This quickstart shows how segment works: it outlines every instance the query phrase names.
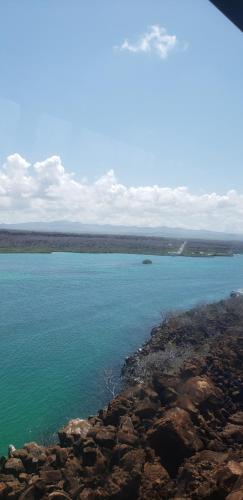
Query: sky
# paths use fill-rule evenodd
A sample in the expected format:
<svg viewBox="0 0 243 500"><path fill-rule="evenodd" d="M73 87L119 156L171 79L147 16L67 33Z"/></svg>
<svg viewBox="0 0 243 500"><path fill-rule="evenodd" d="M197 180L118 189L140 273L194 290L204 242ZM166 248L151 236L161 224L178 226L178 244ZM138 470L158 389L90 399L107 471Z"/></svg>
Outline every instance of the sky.
<svg viewBox="0 0 243 500"><path fill-rule="evenodd" d="M99 0L9 0L0 4L0 223L66 219L90 223L104 223L146 226L167 226L217 230L231 232L243 232L243 93L243 34L207 0Z"/></svg>

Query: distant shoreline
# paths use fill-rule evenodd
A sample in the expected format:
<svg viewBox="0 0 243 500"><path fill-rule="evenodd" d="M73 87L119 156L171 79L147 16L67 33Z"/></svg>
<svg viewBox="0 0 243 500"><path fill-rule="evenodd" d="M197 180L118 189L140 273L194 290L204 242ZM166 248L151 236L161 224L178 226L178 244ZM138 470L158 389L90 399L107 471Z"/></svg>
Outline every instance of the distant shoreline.
<svg viewBox="0 0 243 500"><path fill-rule="evenodd" d="M179 257L177 256L204 258L213 257L231 257L236 253L240 254L243 253L243 242L233 241L228 241L193 239L184 240L180 238L145 236L121 235L94 234L62 233L53 233L32 231L0 230L0 253L4 254L23 253L28 253L49 254L55 252L90 253L104 254L109 253L131 254L157 256L168 256Z"/></svg>

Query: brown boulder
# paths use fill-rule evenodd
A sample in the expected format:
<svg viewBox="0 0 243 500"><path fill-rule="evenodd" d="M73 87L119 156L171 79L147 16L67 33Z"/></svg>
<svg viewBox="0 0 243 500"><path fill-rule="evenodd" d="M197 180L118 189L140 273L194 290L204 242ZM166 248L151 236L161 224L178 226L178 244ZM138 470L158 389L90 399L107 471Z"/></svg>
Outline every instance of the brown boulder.
<svg viewBox="0 0 243 500"><path fill-rule="evenodd" d="M146 459L145 456L145 451L142 449L136 449L128 452L121 458L120 462L120 466L129 472L130 472L135 469L138 473L142 472L143 467Z"/></svg>
<svg viewBox="0 0 243 500"><path fill-rule="evenodd" d="M180 468L177 479L177 496L180 497L196 499L221 498L225 498L222 495L222 488L218 486L217 476L219 469L224 467L224 463L227 459L227 453L219 453L207 450L202 451L197 453L193 456L185 461Z"/></svg>
<svg viewBox="0 0 243 500"><path fill-rule="evenodd" d="M54 484L59 482L62 478L62 474L60 470L59 469L57 470L54 469L50 470L41 470L40 473L40 478L47 484Z"/></svg>
<svg viewBox="0 0 243 500"><path fill-rule="evenodd" d="M124 444L132 446L136 446L138 442L138 437L134 434L126 432L118 431L117 438L117 443Z"/></svg>
<svg viewBox="0 0 243 500"><path fill-rule="evenodd" d="M228 423L225 427L221 433L221 438L225 440L230 444L233 442L239 443L242 444L243 442L243 426L241 425L239 425Z"/></svg>
<svg viewBox="0 0 243 500"><path fill-rule="evenodd" d="M236 425L242 425L243 427L243 411L239 411L229 417L229 422Z"/></svg>
<svg viewBox="0 0 243 500"><path fill-rule="evenodd" d="M73 442L81 438L84 439L87 435L91 428L92 427L88 420L81 419L77 418L78 419L73 419L68 422L68 424L59 430L58 434L61 446L66 447L66 446L70 446L74 443Z"/></svg>
<svg viewBox="0 0 243 500"><path fill-rule="evenodd" d="M0 498L3 499L1 498L6 498L8 488L6 484L4 482L0 482Z"/></svg>
<svg viewBox="0 0 243 500"><path fill-rule="evenodd" d="M104 420L106 425L118 425L120 420L121 416L126 414L131 404L131 403L128 398L127 398L123 395L119 395L110 402L107 409L106 415Z"/></svg>
<svg viewBox="0 0 243 500"><path fill-rule="evenodd" d="M162 404L167 405L172 403L175 402L178 396L177 389L177 387L179 383L178 379L176 377L163 375L163 376L156 374L154 374L153 381L154 388L157 393Z"/></svg>
<svg viewBox="0 0 243 500"><path fill-rule="evenodd" d="M19 473L24 472L25 472L25 469L21 460L22 459L16 458L11 458L7 460L4 465L4 470L5 468L6 473L15 475L16 477Z"/></svg>
<svg viewBox="0 0 243 500"><path fill-rule="evenodd" d="M105 487L107 491L106 499L119 500L125 499L128 500L134 500L137 495L138 485L138 481L137 477L133 477L126 471L118 467L115 467L112 472L108 479Z"/></svg>
<svg viewBox="0 0 243 500"><path fill-rule="evenodd" d="M120 430L123 432L133 433L134 431L134 426L131 417L127 415L123 415L125 416L121 416L120 423Z"/></svg>
<svg viewBox="0 0 243 500"><path fill-rule="evenodd" d="M158 405L157 404L152 402L149 398L147 398L143 400L138 402L136 405L135 414L137 416L141 419L151 419L156 413L158 409Z"/></svg>
<svg viewBox="0 0 243 500"><path fill-rule="evenodd" d="M195 376L186 381L183 386L182 392L188 395L192 402L202 408L209 409L217 408L223 405L224 396L221 390L217 387L214 384L208 377Z"/></svg>
<svg viewBox="0 0 243 500"><path fill-rule="evenodd" d="M216 477L218 486L219 486L221 490L225 492L226 494L229 493L239 477L243 477L243 462L238 462L231 460L224 466L220 468L218 472Z"/></svg>
<svg viewBox="0 0 243 500"><path fill-rule="evenodd" d="M203 444L199 437L188 413L181 408L175 407L165 412L164 416L156 421L153 427L147 434L152 446L161 457L162 463L167 464L171 472L175 472L175 470L179 465L183 459L190 456L203 448Z"/></svg>
<svg viewBox="0 0 243 500"><path fill-rule="evenodd" d="M159 462L150 463L146 462L144 466L144 469L142 477L141 484L139 491L139 499L144 500L151 499L155 500L164 499L168 499L170 491L169 486L170 478L167 472L163 466Z"/></svg>
<svg viewBox="0 0 243 500"><path fill-rule="evenodd" d="M243 500L243 479L241 475L234 485L233 489L226 498L226 500Z"/></svg>
<svg viewBox="0 0 243 500"><path fill-rule="evenodd" d="M243 500L243 489L240 491L235 491L229 494L226 498L226 500Z"/></svg>
<svg viewBox="0 0 243 500"><path fill-rule="evenodd" d="M111 430L104 427L104 428L98 431L95 436L95 440L98 444L99 446L107 448L111 448L115 446L116 442L116 435L114 431L115 430Z"/></svg>
<svg viewBox="0 0 243 500"><path fill-rule="evenodd" d="M71 500L71 498L68 494L63 491L54 491L48 495L48 499L51 500Z"/></svg>

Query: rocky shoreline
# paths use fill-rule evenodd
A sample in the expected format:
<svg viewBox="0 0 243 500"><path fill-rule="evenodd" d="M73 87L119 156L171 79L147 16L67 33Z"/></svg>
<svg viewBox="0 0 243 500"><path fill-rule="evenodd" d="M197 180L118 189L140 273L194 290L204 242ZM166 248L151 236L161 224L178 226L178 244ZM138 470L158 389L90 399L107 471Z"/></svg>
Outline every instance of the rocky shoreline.
<svg viewBox="0 0 243 500"><path fill-rule="evenodd" d="M9 458L1 458L0 485L0 498L7 498L27 500L38 499L123 500L138 500L176 499L243 500L243 298L235 298L165 318L161 325L152 331L151 339L133 356L126 360L123 370L125 388L96 416L86 420L76 419L59 431L59 444L45 447L34 443L27 444L20 450L10 450Z"/></svg>

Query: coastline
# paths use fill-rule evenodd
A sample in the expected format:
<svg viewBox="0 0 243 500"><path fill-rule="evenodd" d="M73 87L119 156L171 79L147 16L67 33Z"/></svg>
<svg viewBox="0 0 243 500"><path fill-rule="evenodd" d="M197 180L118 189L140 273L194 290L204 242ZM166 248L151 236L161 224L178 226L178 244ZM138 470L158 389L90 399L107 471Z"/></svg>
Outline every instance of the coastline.
<svg viewBox="0 0 243 500"><path fill-rule="evenodd" d="M32 443L25 445L23 449L11 451L9 460L1 460L0 489L3 498L12 497L25 499L30 498L125 499L196 498L225 498L234 500L233 491L238 491L243 485L243 415L242 411L243 395L242 387L243 379L242 367L243 355L243 298L235 298L222 301L165 318L161 325L152 330L151 337L134 355L127 359L123 369L125 388L96 416L86 420L76 419L69 422L59 433L60 445L42 446Z"/></svg>
<svg viewBox="0 0 243 500"><path fill-rule="evenodd" d="M243 253L243 242L232 241L189 239L185 241L180 238L171 238L167 237L106 234L53 233L33 231L0 230L0 253L43 253L62 252L85 253L115 253L180 257L178 256L201 258L224 257L231 257L236 253Z"/></svg>

